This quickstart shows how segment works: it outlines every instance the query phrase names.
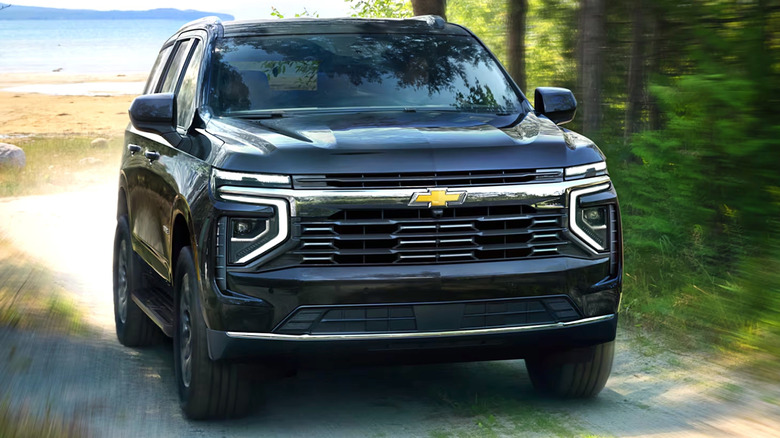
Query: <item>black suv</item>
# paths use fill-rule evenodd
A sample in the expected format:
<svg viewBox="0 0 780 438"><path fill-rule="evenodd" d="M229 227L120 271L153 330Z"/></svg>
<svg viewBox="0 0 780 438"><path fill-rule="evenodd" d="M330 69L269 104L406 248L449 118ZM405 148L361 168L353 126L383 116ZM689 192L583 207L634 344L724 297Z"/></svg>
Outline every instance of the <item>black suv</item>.
<svg viewBox="0 0 780 438"><path fill-rule="evenodd" d="M622 248L618 202L601 151L587 138L557 126L572 120L577 103L569 90L557 88L536 88L534 109L489 50L466 28L430 16L407 19L305 19L235 22L205 19L185 25L163 45L143 94L132 103L120 173L114 261L114 294L117 336L125 346L145 346L164 334L173 338L176 378L184 412L190 418L227 417L245 413L250 395L245 374L322 363L380 363L525 359L532 384L540 391L567 397L592 397L603 388L610 372L621 290Z"/></svg>

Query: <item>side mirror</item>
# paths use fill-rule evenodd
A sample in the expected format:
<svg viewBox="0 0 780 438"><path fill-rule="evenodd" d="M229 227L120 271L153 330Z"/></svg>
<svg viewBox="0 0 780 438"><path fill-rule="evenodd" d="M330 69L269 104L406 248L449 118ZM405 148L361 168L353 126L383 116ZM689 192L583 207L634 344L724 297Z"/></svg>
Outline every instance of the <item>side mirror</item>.
<svg viewBox="0 0 780 438"><path fill-rule="evenodd" d="M153 94L143 95L134 99L129 110L129 115L132 125L137 129L141 131L156 133L162 136L168 141L175 146L180 142L181 138L176 130L175 123L175 116L177 112L175 95L171 93Z"/></svg>
<svg viewBox="0 0 780 438"><path fill-rule="evenodd" d="M573 93L569 90L564 88L550 87L537 87L535 91L535 100L534 105L537 112L547 117L558 125L564 124L570 122L574 117L576 111L577 103Z"/></svg>

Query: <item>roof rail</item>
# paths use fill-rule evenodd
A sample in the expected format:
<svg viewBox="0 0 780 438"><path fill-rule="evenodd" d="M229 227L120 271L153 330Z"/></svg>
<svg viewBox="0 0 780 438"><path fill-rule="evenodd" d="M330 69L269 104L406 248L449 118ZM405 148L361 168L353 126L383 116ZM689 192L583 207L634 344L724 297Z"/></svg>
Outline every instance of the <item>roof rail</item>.
<svg viewBox="0 0 780 438"><path fill-rule="evenodd" d="M189 28L196 27L205 27L209 25L220 25L222 22L220 18L216 16L208 16L195 20L191 21L183 25L177 32L177 33Z"/></svg>
<svg viewBox="0 0 780 438"><path fill-rule="evenodd" d="M410 19L414 20L425 21L429 26L438 29L444 29L446 22L441 16L437 15L421 15L419 16L415 16Z"/></svg>

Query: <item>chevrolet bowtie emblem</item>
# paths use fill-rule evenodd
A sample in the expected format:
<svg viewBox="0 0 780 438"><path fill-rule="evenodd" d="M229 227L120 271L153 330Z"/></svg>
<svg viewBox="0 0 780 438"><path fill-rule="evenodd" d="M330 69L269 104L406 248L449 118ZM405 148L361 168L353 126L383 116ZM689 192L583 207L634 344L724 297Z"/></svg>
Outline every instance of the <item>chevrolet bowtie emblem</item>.
<svg viewBox="0 0 780 438"><path fill-rule="evenodd" d="M440 190L431 190L427 192L419 192L414 194L409 204L411 206L415 206L426 205L428 208L437 207L459 205L464 203L468 192L462 191L455 191L451 192L446 189L442 189Z"/></svg>

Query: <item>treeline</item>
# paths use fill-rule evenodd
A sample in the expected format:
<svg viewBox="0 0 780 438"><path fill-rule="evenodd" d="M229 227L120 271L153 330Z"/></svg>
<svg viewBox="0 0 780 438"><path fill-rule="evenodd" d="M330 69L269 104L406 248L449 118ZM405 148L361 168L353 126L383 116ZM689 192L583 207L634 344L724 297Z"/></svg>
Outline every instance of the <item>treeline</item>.
<svg viewBox="0 0 780 438"><path fill-rule="evenodd" d="M776 0L655 0L417 0L410 2L389 0L351 1L359 15L386 16L433 12L429 7L442 8L448 20L467 26L488 44L529 96L537 85L571 87L579 101L578 115L569 127L593 138L607 155L610 171L620 195L625 235L625 291L622 314L635 324L664 327L681 332L693 330L721 344L750 348L780 356L780 91L780 1Z"/></svg>
<svg viewBox="0 0 780 438"><path fill-rule="evenodd" d="M192 10L183 10L168 8L162 8L143 11L123 11L117 10L105 11L78 9L66 9L24 6L0 3L0 20L125 20L156 19L179 20L184 22L198 19L207 16L217 16L221 19L226 21L234 19L233 15Z"/></svg>

